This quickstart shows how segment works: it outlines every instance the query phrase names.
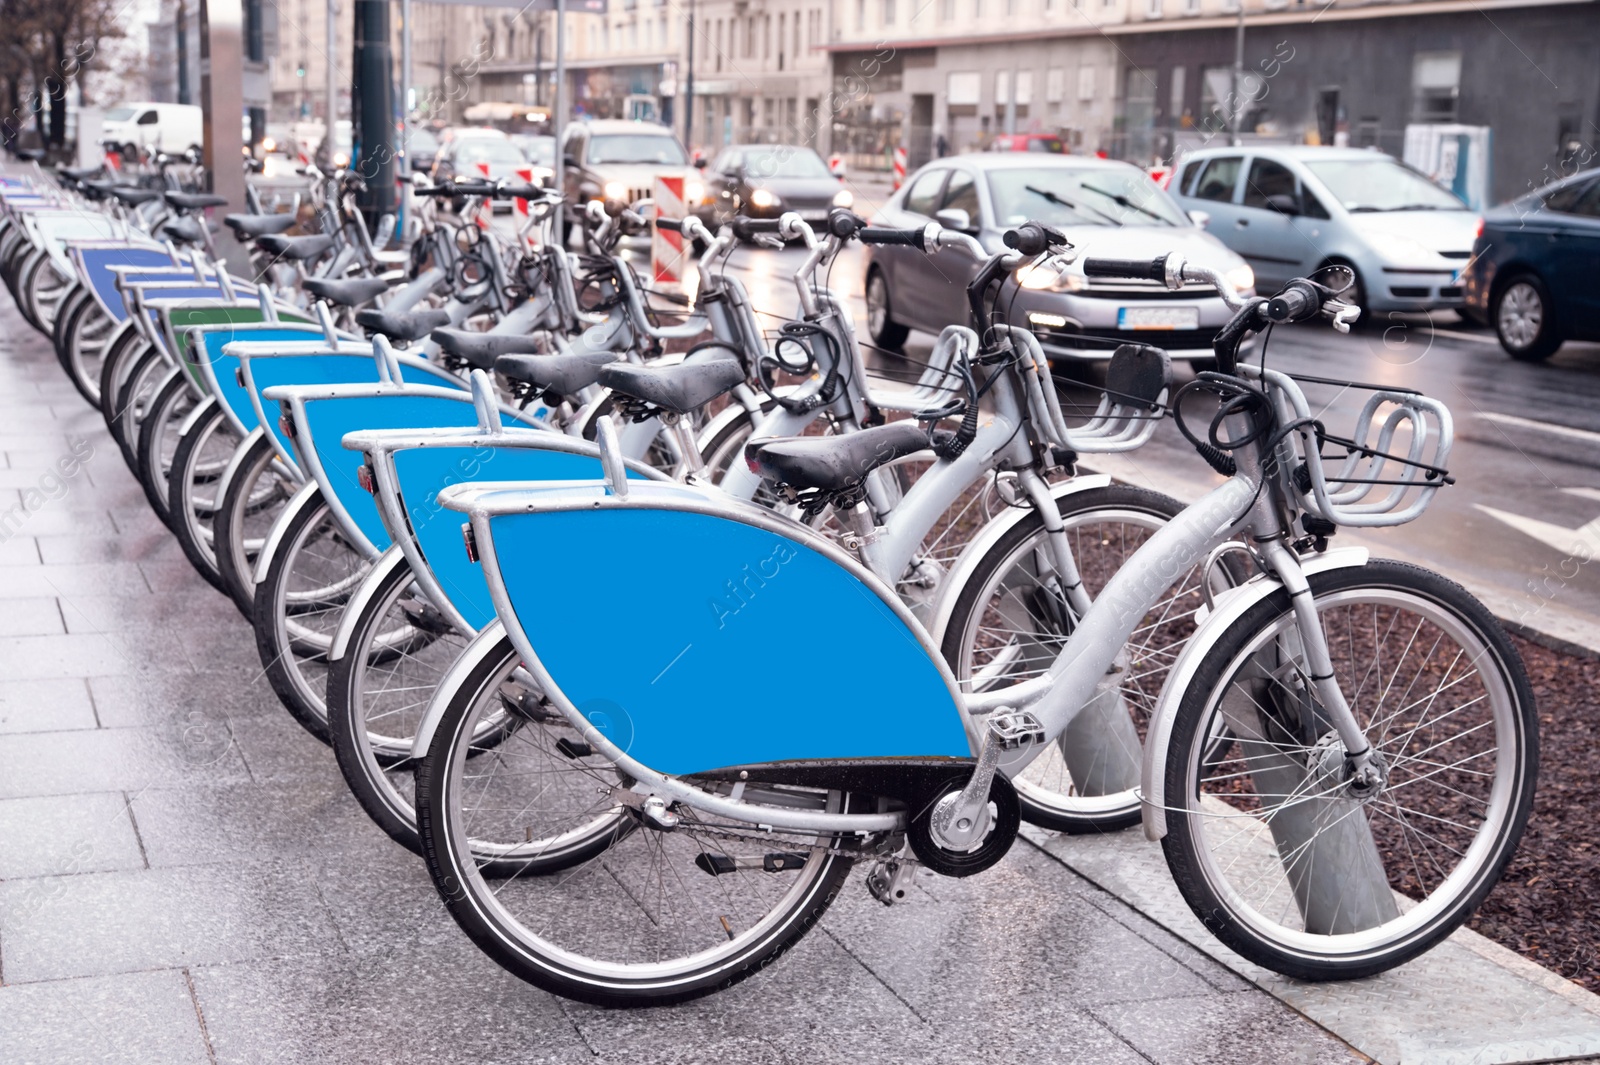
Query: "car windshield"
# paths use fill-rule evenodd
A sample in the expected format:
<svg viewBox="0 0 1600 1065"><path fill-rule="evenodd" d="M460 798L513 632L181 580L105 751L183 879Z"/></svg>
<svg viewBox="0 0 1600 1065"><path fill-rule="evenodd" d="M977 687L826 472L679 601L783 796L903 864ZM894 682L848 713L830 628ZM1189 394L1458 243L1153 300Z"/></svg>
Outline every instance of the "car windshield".
<svg viewBox="0 0 1600 1065"><path fill-rule="evenodd" d="M484 163L500 163L520 165L525 164L526 160L521 151L514 145L507 141L484 138L475 138L459 145L456 155L458 162L467 164Z"/></svg>
<svg viewBox="0 0 1600 1065"><path fill-rule="evenodd" d="M126 121L136 113L137 109L130 107L118 107L112 109L106 113L105 120L116 122Z"/></svg>
<svg viewBox="0 0 1600 1065"><path fill-rule="evenodd" d="M547 167L553 165L555 142L553 137L528 135L516 137L514 141L518 147L522 149L530 161L534 164Z"/></svg>
<svg viewBox="0 0 1600 1065"><path fill-rule="evenodd" d="M1338 159L1307 161L1306 167L1346 209L1352 212L1382 212L1408 210L1469 210L1461 200L1423 175L1388 157L1381 156L1371 159Z"/></svg>
<svg viewBox="0 0 1600 1065"><path fill-rule="evenodd" d="M755 179L776 178L816 178L825 179L833 176L822 159L814 150L806 148L747 149L744 154L744 167L747 178Z"/></svg>
<svg viewBox="0 0 1600 1065"><path fill-rule="evenodd" d="M1141 172L1132 168L1050 168L1003 168L989 171L988 181L998 226L1008 227L1032 220L1058 225L1149 226L1186 226L1190 224L1176 204Z"/></svg>
<svg viewBox="0 0 1600 1065"><path fill-rule="evenodd" d="M418 152L435 151L438 147L439 143L436 137L430 132L424 129L419 128L411 130L407 136L407 144L410 150Z"/></svg>
<svg viewBox="0 0 1600 1065"><path fill-rule="evenodd" d="M649 164L679 166L686 165L687 161L683 150L671 135L640 133L598 135L593 137L588 148L588 163L594 165L617 164Z"/></svg>

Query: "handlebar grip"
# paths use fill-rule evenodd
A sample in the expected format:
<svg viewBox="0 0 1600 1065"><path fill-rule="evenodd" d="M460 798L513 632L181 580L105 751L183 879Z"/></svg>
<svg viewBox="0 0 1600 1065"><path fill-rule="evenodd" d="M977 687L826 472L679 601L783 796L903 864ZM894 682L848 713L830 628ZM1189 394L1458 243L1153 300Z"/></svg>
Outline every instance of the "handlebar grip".
<svg viewBox="0 0 1600 1065"><path fill-rule="evenodd" d="M926 252L926 229L922 227L902 229L873 226L869 226L860 230L857 236L865 244L910 246Z"/></svg>
<svg viewBox="0 0 1600 1065"><path fill-rule="evenodd" d="M1007 231L1002 238L1006 246L1026 256L1033 257L1043 253L1053 246L1063 246L1069 244L1065 234L1053 228L1037 222L1026 222L1015 229Z"/></svg>
<svg viewBox="0 0 1600 1065"><path fill-rule="evenodd" d="M681 219L662 217L655 218L655 224L658 229L682 234L683 220Z"/></svg>
<svg viewBox="0 0 1600 1065"><path fill-rule="evenodd" d="M780 233L781 219L756 219L741 216L734 219L732 223L733 232L740 240L748 240L758 234L768 233L775 234Z"/></svg>
<svg viewBox="0 0 1600 1065"><path fill-rule="evenodd" d="M867 219L845 208L834 208L828 215L827 230L832 236L845 240L851 239L869 224Z"/></svg>
<svg viewBox="0 0 1600 1065"><path fill-rule="evenodd" d="M1269 300L1266 307L1266 315L1269 321L1276 323L1290 323L1304 320L1320 312L1322 304L1321 294L1308 282L1297 279L1292 281L1280 292Z"/></svg>
<svg viewBox="0 0 1600 1065"><path fill-rule="evenodd" d="M542 198L543 190L538 186L530 184L507 185L497 191L496 198L536 200Z"/></svg>
<svg viewBox="0 0 1600 1065"><path fill-rule="evenodd" d="M1086 276L1104 278L1135 279L1143 279L1161 282L1166 281L1166 255L1150 260L1135 260L1091 258L1082 260L1082 269Z"/></svg>

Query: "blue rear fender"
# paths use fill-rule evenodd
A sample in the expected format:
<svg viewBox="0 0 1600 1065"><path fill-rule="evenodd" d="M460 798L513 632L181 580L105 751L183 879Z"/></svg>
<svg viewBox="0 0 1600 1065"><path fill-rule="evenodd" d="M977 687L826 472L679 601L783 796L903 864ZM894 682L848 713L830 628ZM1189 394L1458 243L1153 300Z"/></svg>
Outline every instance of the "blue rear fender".
<svg viewBox="0 0 1600 1065"><path fill-rule="evenodd" d="M953 678L924 633L889 589L824 540L778 517L669 486L634 487L625 501L597 495L592 485L504 494L528 501L506 513L473 512L485 569L501 618L519 651L552 696L576 710L630 757L659 772L680 777L732 767L769 764L970 759L972 750Z"/></svg>

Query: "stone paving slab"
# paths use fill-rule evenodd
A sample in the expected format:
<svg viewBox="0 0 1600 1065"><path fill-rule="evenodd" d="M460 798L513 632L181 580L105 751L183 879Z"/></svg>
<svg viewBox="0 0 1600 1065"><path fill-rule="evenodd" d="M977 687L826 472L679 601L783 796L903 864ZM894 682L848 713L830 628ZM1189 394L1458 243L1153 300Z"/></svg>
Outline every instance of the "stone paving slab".
<svg viewBox="0 0 1600 1065"><path fill-rule="evenodd" d="M1295 981L1254 965L1219 943L1192 913L1168 874L1160 846L1146 841L1137 831L1115 835L1064 837L1026 827L1025 838L1137 911L1379 1062L1389 1065L1464 1065L1579 1060L1600 1056L1600 998L1473 932L1461 928L1444 943L1409 964L1369 979L1320 984Z"/></svg>

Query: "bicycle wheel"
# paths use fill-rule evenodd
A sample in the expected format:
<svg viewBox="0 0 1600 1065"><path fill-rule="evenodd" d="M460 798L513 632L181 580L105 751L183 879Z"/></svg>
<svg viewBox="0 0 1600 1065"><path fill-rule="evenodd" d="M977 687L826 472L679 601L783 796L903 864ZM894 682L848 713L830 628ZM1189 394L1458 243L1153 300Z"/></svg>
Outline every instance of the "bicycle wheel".
<svg viewBox="0 0 1600 1065"><path fill-rule="evenodd" d="M47 252L40 252L19 279L19 286L28 316L37 329L47 335L52 335L57 311L62 300L76 283L76 276L63 276L56 266L54 259Z"/></svg>
<svg viewBox="0 0 1600 1065"><path fill-rule="evenodd" d="M134 328L131 322L122 322L111 338L101 363L100 378L97 389L98 406L109 429L117 414L117 402L122 385L130 371L149 349L149 344Z"/></svg>
<svg viewBox="0 0 1600 1065"><path fill-rule="evenodd" d="M256 590L252 616L259 656L271 686L294 718L314 736L328 743L326 696L328 655L341 612L371 564L344 536L317 486L311 485L296 496L279 520L278 537L264 576Z"/></svg>
<svg viewBox="0 0 1600 1065"><path fill-rule="evenodd" d="M155 397L159 386L171 370L164 357L152 347L146 347L138 358L128 367L111 404L112 415L108 422L108 428L131 472L138 476L138 431L146 410Z"/></svg>
<svg viewBox="0 0 1600 1065"><path fill-rule="evenodd" d="M1463 588L1432 572L1399 562L1377 560L1310 576L1311 590L1330 646L1336 679L1386 770L1384 783L1365 795L1351 790L1344 769L1344 751L1312 689L1288 595L1280 590L1245 612L1221 635L1180 700L1164 774L1168 832L1162 843L1174 878L1192 909L1221 941L1256 964L1302 980L1346 979L1380 973L1425 952L1469 918L1509 862L1532 807L1538 759L1536 705L1519 656L1496 619ZM1224 722L1233 742L1219 746L1214 739Z"/></svg>
<svg viewBox="0 0 1600 1065"><path fill-rule="evenodd" d="M413 739L440 683L470 641L424 598L403 555L393 548L373 569L357 598L363 605L355 617L346 617L340 629L347 637L343 654L331 662L326 700L331 740L342 773L361 806L394 841L421 855L414 802L416 764L411 756Z"/></svg>
<svg viewBox="0 0 1600 1065"><path fill-rule="evenodd" d="M182 547L186 556L205 579L220 591L228 591L222 582L213 541L213 518L220 504L219 492L221 479L240 443L237 433L214 397L207 397L194 407L182 424L167 472L168 523Z"/></svg>
<svg viewBox="0 0 1600 1065"><path fill-rule="evenodd" d="M242 444L218 486L221 500L212 519L211 543L221 585L247 619L253 617L255 587L254 570L256 559L269 532L297 488L266 436L258 431Z"/></svg>
<svg viewBox="0 0 1600 1065"><path fill-rule="evenodd" d="M840 838L711 821L686 808L672 807L678 825L665 831L618 800L628 793L607 762L592 755L563 717L506 691L521 657L495 622L469 648L439 696L446 706L418 779L417 805L424 852L436 886L457 923L488 955L510 972L555 994L606 1006L660 1005L705 995L749 976L784 952L820 918L845 880L853 858ZM481 720L509 706L518 708L527 723L489 750L473 750ZM782 792L784 802L838 811L847 807L845 794L795 789ZM496 876L479 865L488 840L504 841L497 870L523 856L531 870ZM587 860L549 861L569 850L591 852ZM751 780L743 797L759 797L762 785ZM543 739L529 736L535 731L556 730Z"/></svg>
<svg viewBox="0 0 1600 1065"><path fill-rule="evenodd" d="M75 308L60 331L62 339L58 354L64 369L77 390L92 404L99 405L100 377L104 359L117 332L117 325L88 294Z"/></svg>
<svg viewBox="0 0 1600 1065"><path fill-rule="evenodd" d="M86 303L90 298L82 284L75 281L68 292L62 297L51 332L52 346L56 352L59 364L66 370L67 364L65 341L65 333L73 318L82 311Z"/></svg>
<svg viewBox="0 0 1600 1065"><path fill-rule="evenodd" d="M1168 671L1195 627L1194 613L1203 603L1198 569L1180 577L1136 628L1108 681L1053 746L1013 779L1026 821L1068 833L1110 832L1137 824L1141 815L1138 789L1143 738ZM1037 677L1048 670L1077 624L1057 575L1042 519L1035 512L1011 528L983 556L961 587L948 589L955 602L944 628L941 650L964 691L994 691ZM1126 485L1111 485L1064 496L1059 502L1071 549L1088 594L1094 597L1136 550L1183 508L1169 496Z"/></svg>
<svg viewBox="0 0 1600 1065"><path fill-rule="evenodd" d="M165 524L171 525L169 509L168 477L181 429L196 405L196 395L182 370L172 369L160 379L140 421L135 447L135 472L152 508Z"/></svg>
<svg viewBox="0 0 1600 1065"><path fill-rule="evenodd" d="M49 259L48 251L30 247L24 252L20 249L13 271L14 282L13 293L18 308L27 322L38 331L48 333L48 328L39 317L39 309L32 298L34 280L40 269Z"/></svg>

